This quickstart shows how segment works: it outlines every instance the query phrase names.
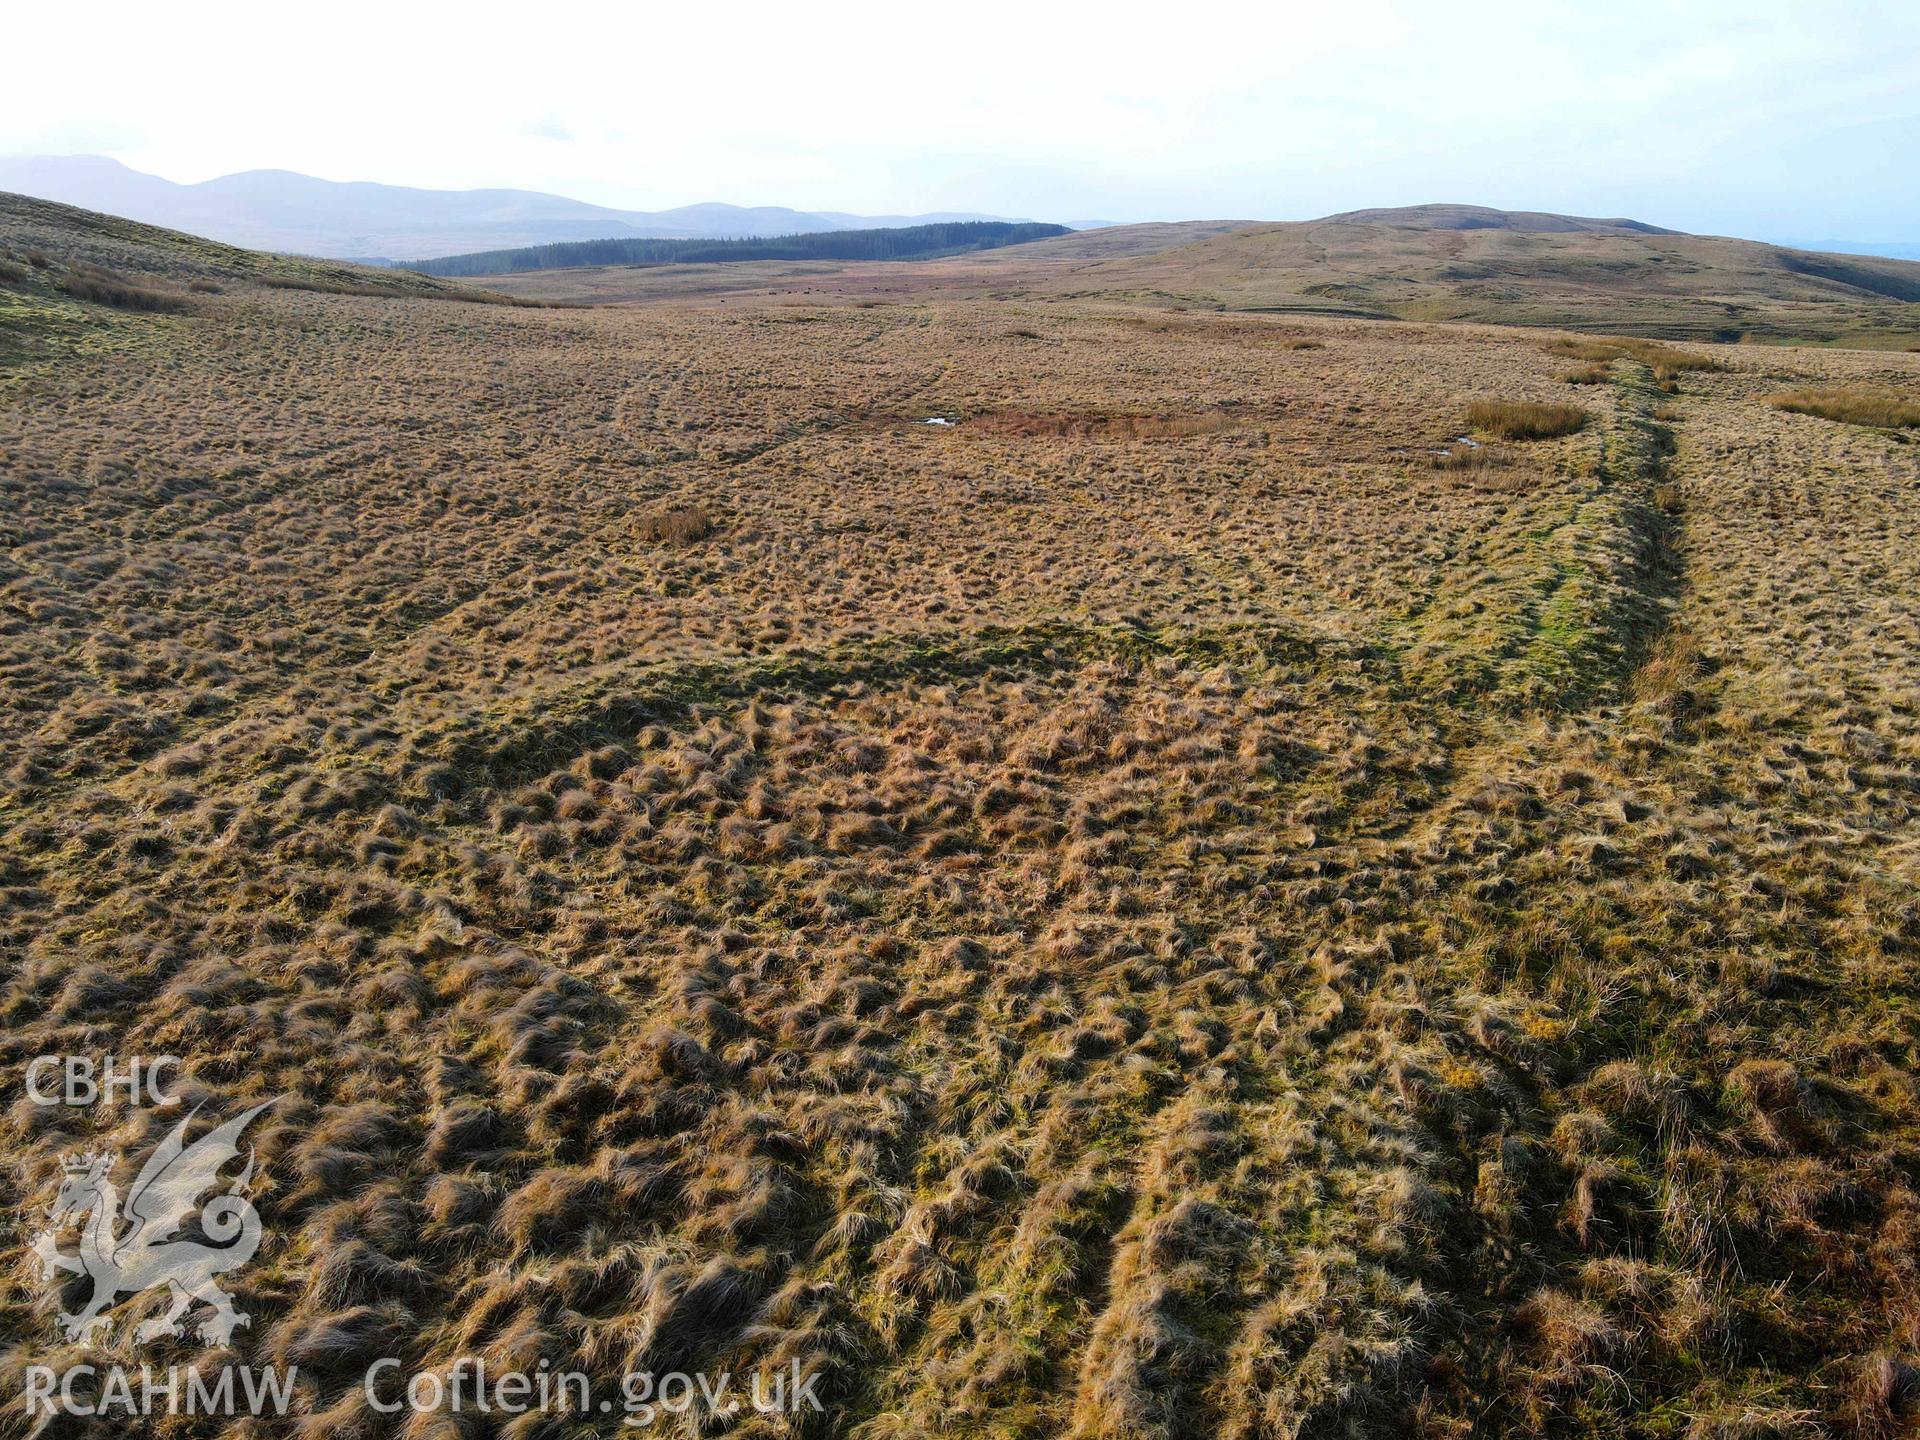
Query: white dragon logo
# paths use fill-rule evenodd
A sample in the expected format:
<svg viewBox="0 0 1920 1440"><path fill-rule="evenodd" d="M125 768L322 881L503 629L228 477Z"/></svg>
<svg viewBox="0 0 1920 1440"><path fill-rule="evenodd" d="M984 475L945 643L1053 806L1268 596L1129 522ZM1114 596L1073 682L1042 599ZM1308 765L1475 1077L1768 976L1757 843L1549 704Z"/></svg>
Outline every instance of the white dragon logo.
<svg viewBox="0 0 1920 1440"><path fill-rule="evenodd" d="M76 1314L61 1311L59 1325L68 1342L89 1344L95 1330L111 1330L112 1319L104 1313L119 1296L167 1285L174 1303L165 1315L139 1325L134 1333L139 1342L184 1334L181 1319L197 1300L214 1308L195 1333L204 1344L224 1346L236 1328L250 1323L214 1278L244 1264L257 1252L262 1232L260 1216L244 1193L252 1178L255 1161L250 1149L245 1171L201 1208L199 1196L219 1183L219 1170L239 1154L239 1137L251 1121L276 1101L270 1100L215 1128L189 1146L185 1138L197 1109L180 1122L142 1168L121 1210L119 1190L107 1179L114 1156L90 1154L63 1157L64 1180L48 1214L52 1222L31 1248L49 1282L60 1271L86 1274L95 1287L88 1304ZM77 1254L61 1253L56 1242L62 1226L81 1224ZM178 1233L198 1207L204 1239ZM116 1236L116 1226L123 1220L128 1228Z"/></svg>

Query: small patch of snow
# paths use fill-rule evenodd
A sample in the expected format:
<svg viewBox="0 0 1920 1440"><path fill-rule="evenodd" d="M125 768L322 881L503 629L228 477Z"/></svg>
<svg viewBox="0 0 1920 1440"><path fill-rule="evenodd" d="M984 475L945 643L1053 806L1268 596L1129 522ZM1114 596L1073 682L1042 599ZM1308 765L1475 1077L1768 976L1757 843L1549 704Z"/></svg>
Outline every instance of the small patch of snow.
<svg viewBox="0 0 1920 1440"><path fill-rule="evenodd" d="M952 426L955 422L951 419L944 417L937 416L924 419L922 423L929 425L948 427Z"/></svg>

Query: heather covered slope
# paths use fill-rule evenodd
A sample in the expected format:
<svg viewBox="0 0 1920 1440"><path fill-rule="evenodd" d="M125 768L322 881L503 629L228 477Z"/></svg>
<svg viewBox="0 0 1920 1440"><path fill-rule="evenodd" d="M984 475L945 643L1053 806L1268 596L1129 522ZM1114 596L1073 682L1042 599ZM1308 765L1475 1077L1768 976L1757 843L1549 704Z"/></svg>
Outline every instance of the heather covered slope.
<svg viewBox="0 0 1920 1440"><path fill-rule="evenodd" d="M253 1319L227 1357L301 1369L301 1414L228 1436L453 1434L454 1422L374 1415L359 1382L369 1364L582 1367L614 1393L625 1371L802 1369L821 1378L811 1436L1890 1435L1912 1422L1920 1345L1920 910L1920 470L1901 435L1772 407L1770 395L1809 386L1920 390L1920 355L1603 344L1520 330L902 294L884 302L525 309L234 285L177 314L111 311L113 345L63 349L0 372L0 1015L6 1072L41 1052L179 1053L209 1115L287 1096L256 1133L265 1246L233 1287ZM51 1111L0 1109L14 1267L0 1299L0 1426L22 1435L21 1369L97 1360L54 1339L80 1287L44 1287L23 1252L74 1149L114 1151L129 1173L169 1122L123 1106ZM1582 411L1553 438L1459 443L1470 409L1494 423L1528 405ZM512 1434L621 1435L617 1411L497 1427ZM775 1434L773 1421L701 1414L682 1433ZM185 1337L143 1348L148 1364L217 1360ZM111 1355L162 1302L124 1301Z"/></svg>

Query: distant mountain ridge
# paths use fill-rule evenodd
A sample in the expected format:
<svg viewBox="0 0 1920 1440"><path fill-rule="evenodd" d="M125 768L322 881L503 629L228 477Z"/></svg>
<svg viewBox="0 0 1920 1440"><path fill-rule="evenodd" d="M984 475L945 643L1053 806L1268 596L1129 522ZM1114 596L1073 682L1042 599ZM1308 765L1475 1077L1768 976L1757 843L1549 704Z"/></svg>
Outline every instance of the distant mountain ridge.
<svg viewBox="0 0 1920 1440"><path fill-rule="evenodd" d="M137 220L248 248L344 259L402 261L482 250L612 238L727 239L966 221L998 221L1006 217L953 211L913 216L870 216L705 202L657 212L619 210L542 192L515 189L433 190L365 182L334 182L279 169L241 172L186 185L138 171L106 156L0 157L0 189Z"/></svg>

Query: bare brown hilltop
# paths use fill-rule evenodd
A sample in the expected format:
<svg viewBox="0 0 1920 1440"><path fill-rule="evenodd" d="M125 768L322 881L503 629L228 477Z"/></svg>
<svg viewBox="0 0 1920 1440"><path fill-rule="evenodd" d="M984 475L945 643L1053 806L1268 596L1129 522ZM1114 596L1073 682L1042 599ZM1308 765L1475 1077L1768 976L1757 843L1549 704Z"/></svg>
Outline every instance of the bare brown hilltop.
<svg viewBox="0 0 1920 1440"><path fill-rule="evenodd" d="M1920 263L1802 251L1741 239L1683 234L1640 224L1437 206L1405 211L1363 211L1306 222L1253 226L1110 263L1076 276L1076 284L1163 295L1240 310L1319 311L1382 318L1481 321L1721 339L1806 337L1871 343L1875 336L1908 337L1920 329Z"/></svg>
<svg viewBox="0 0 1920 1440"><path fill-rule="evenodd" d="M1533 211L1510 211L1475 205L1453 204L1427 204L1415 206L1359 209L1326 217L1321 223L1376 224L1415 229L1452 230L1501 230L1548 233L1596 233L1625 232L1655 235L1673 235L1681 232L1625 218L1594 218Z"/></svg>

